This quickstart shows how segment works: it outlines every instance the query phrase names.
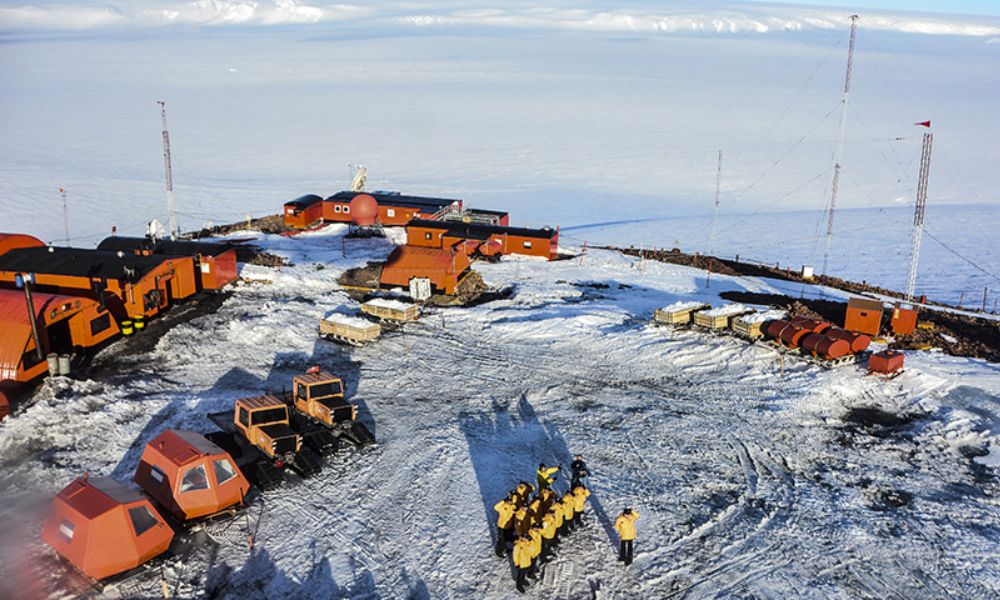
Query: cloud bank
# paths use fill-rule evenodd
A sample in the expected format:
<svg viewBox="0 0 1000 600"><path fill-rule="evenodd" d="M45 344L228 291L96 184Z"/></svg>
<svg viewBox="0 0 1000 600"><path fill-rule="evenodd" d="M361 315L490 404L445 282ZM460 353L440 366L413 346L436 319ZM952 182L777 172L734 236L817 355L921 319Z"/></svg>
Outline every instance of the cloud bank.
<svg viewBox="0 0 1000 600"><path fill-rule="evenodd" d="M584 0L564 2L543 9L533 4L509 2L469 9L469 2L337 4L298 0L199 0L173 3L135 0L113 4L61 3L44 2L0 7L0 31L8 33L31 31L79 31L154 28L175 26L215 28L229 26L261 27L339 24L346 26L386 28L482 28L642 33L650 35L696 33L731 34L740 33L763 34L771 32L844 28L847 16L844 11L795 6L712 3L673 3L667 7L658 2L623 4L613 9ZM867 12L862 16L865 29L932 35L969 36L995 38L1000 36L1000 19L908 13Z"/></svg>

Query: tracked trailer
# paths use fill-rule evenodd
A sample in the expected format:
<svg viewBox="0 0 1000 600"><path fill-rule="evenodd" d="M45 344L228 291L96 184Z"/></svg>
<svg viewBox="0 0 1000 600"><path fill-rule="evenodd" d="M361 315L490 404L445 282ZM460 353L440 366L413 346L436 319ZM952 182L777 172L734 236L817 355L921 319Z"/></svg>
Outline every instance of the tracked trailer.
<svg viewBox="0 0 1000 600"><path fill-rule="evenodd" d="M374 443L374 437L365 425L357 421L357 407L345 399L343 383L339 377L320 371L316 367L305 374L294 377L291 393L285 396L286 402L293 407L293 421L296 421L296 428L306 436L321 440L332 437L334 447L341 437L358 446L364 446Z"/></svg>
<svg viewBox="0 0 1000 600"><path fill-rule="evenodd" d="M262 489L271 489L283 482L285 469L290 468L302 477L309 477L321 470L322 460L318 453L309 447L292 426L288 408L285 402L273 395L236 399L234 410L208 414L209 419L220 428L222 432L206 436L213 442L230 453L249 480Z"/></svg>

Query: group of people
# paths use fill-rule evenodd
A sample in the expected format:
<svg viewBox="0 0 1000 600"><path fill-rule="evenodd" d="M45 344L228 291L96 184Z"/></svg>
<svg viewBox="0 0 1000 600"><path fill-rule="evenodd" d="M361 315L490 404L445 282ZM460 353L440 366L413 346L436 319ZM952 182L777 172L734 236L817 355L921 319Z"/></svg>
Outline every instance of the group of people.
<svg viewBox="0 0 1000 600"><path fill-rule="evenodd" d="M577 455L571 466L572 476L568 492L560 495L551 487L562 468L558 466L549 467L540 463L536 474L537 492L535 486L523 480L503 499L494 506L498 516L497 524L499 529L496 552L501 557L510 552L517 572L517 590L524 593L527 578L536 579L539 566L554 557L560 538L582 526L586 500L590 493L587 487L589 472L581 456Z"/></svg>

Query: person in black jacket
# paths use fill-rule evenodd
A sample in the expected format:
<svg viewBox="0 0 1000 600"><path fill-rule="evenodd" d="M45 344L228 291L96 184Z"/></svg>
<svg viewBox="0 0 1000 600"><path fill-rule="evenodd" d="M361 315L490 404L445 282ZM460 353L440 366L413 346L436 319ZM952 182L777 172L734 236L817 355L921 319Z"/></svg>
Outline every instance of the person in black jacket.
<svg viewBox="0 0 1000 600"><path fill-rule="evenodd" d="M582 455L579 454L575 456L575 460L571 464L572 478L570 488L571 490L580 485L586 488L588 487L590 473L584 460Z"/></svg>

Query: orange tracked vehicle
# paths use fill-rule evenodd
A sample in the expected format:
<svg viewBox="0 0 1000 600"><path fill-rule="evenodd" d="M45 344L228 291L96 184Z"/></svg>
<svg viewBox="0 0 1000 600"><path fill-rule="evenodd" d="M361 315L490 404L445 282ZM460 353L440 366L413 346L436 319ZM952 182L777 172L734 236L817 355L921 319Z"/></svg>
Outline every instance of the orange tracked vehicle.
<svg viewBox="0 0 1000 600"><path fill-rule="evenodd" d="M304 436L316 438L326 443L323 431L333 438L333 445L336 446L336 440L342 437L347 439L356 445L362 446L374 443L374 437L365 425L357 421L357 407L345 399L343 383L339 377L321 371L317 368L311 368L306 374L294 376L291 394L285 396L286 401L294 408L297 427Z"/></svg>

